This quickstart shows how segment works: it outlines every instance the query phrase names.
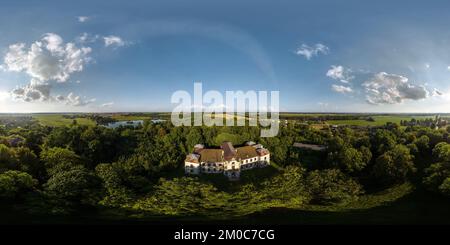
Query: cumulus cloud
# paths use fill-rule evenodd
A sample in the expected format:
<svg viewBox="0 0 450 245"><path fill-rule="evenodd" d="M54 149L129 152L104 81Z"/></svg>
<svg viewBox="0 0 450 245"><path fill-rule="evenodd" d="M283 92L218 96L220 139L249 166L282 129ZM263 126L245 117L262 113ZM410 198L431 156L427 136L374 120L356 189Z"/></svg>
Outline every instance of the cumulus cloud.
<svg viewBox="0 0 450 245"><path fill-rule="evenodd" d="M126 45L126 42L120 37L112 35L108 36L104 36L103 38L105 47L121 47Z"/></svg>
<svg viewBox="0 0 450 245"><path fill-rule="evenodd" d="M82 46L80 47L71 42L65 43L59 35L52 33L47 33L39 40L32 43L29 47L24 43L18 43L10 45L4 57L3 69L6 71L19 72L24 72L31 77L31 81L25 86L19 86L12 90L10 94L13 99L29 102L40 101L63 102L69 105L78 106L84 105L94 102L91 100L83 100L80 96L76 96L71 93L66 97L59 95L55 97L51 97L52 82L66 82L73 73L82 71L85 65L91 61L90 53L92 48Z"/></svg>
<svg viewBox="0 0 450 245"><path fill-rule="evenodd" d="M61 95L58 95L54 98L59 102L64 102L65 100L65 96Z"/></svg>
<svg viewBox="0 0 450 245"><path fill-rule="evenodd" d="M350 87L339 85L333 84L332 86L332 90L339 93L349 93L353 92L353 89Z"/></svg>
<svg viewBox="0 0 450 245"><path fill-rule="evenodd" d="M51 85L45 82L42 82L36 79L32 79L30 83L27 85L22 87L18 87L14 89L11 91L11 95L14 100L20 100L28 102L39 101L46 101L50 99L50 95Z"/></svg>
<svg viewBox="0 0 450 245"><path fill-rule="evenodd" d="M343 83L348 83L354 78L351 74L351 70L343 67L344 66L336 66L332 65L330 69L327 71L326 76L327 76L335 80L337 80Z"/></svg>
<svg viewBox="0 0 450 245"><path fill-rule="evenodd" d="M19 72L23 71L33 78L44 82L54 80L65 83L72 73L82 71L84 67L84 65L90 61L89 53L91 52L91 48L87 47L78 47L73 43L64 43L62 39L58 34L48 33L43 36L41 40L34 42L28 49L24 43L11 44L4 58L5 70Z"/></svg>
<svg viewBox="0 0 450 245"><path fill-rule="evenodd" d="M294 52L298 55L304 56L307 60L310 60L312 57L317 56L320 54L328 54L329 50L330 49L326 46L320 43L317 43L316 45L310 46L306 44L303 44Z"/></svg>
<svg viewBox="0 0 450 245"><path fill-rule="evenodd" d="M95 98L91 99L84 99L80 96L75 94L71 92L65 97L63 96L57 96L59 97L59 101L62 102L66 103L67 105L74 106L85 106L89 104L93 103L97 100Z"/></svg>
<svg viewBox="0 0 450 245"><path fill-rule="evenodd" d="M78 21L84 23L82 22L86 22L91 19L90 18L89 16L79 16L77 17Z"/></svg>
<svg viewBox="0 0 450 245"><path fill-rule="evenodd" d="M381 72L376 74L371 78L362 84L365 90L366 94L366 101L371 104L396 104L401 103L405 100L418 100L427 98L429 94L428 90L423 86L416 85L409 82L407 77L401 76L402 75L389 74L385 72Z"/></svg>

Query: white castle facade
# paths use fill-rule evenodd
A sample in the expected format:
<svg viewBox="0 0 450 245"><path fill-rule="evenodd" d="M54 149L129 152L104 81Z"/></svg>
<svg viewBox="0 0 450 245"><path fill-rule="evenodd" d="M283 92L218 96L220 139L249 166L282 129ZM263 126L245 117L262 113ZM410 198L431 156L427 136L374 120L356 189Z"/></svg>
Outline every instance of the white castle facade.
<svg viewBox="0 0 450 245"><path fill-rule="evenodd" d="M194 147L194 152L186 156L185 165L185 173L194 175L205 174L222 173L231 180L239 179L241 170L244 170L264 167L270 165L270 152L261 145L251 142L247 142L245 146L234 148L231 142L224 142L219 149L206 149L201 145L199 144Z"/></svg>

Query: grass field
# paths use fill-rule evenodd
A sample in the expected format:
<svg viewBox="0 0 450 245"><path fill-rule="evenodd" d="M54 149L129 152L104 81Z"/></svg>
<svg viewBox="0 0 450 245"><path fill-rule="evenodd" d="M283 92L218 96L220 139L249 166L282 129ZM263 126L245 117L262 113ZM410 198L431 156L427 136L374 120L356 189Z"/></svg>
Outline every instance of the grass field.
<svg viewBox="0 0 450 245"><path fill-rule="evenodd" d="M130 121L137 120L156 119L166 119L170 118L171 113L138 113L134 114L120 113L115 113L117 114L112 114L111 117L112 118L118 121Z"/></svg>
<svg viewBox="0 0 450 245"><path fill-rule="evenodd" d="M53 127L60 126L64 126L72 124L72 123L74 119L64 118L62 114L33 114L32 117L37 120L40 124L47 126L55 126ZM94 126L96 123L92 120L85 118L76 118L77 124L82 125Z"/></svg>
<svg viewBox="0 0 450 245"><path fill-rule="evenodd" d="M388 116L372 116L372 118L376 121L358 120L331 120L327 121L328 124L339 125L345 125L366 126L380 126L384 125L389 122L400 124L400 121L411 120L412 118L424 120L423 119L431 118L434 119L434 115L426 116L406 116L394 115L390 115Z"/></svg>

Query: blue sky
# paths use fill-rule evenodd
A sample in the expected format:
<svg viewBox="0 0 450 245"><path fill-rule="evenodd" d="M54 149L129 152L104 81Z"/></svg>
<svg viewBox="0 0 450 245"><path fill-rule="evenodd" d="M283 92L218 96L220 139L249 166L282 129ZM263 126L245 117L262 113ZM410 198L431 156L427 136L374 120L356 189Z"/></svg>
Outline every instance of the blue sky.
<svg viewBox="0 0 450 245"><path fill-rule="evenodd" d="M450 3L443 1L265 1L258 0L238 1L92 1L3 1L0 5L0 112L93 111L169 111L175 106L170 103L171 94L178 90L192 91L194 82L201 81L205 90L280 90L280 107L281 111L330 112L450 112Z"/></svg>

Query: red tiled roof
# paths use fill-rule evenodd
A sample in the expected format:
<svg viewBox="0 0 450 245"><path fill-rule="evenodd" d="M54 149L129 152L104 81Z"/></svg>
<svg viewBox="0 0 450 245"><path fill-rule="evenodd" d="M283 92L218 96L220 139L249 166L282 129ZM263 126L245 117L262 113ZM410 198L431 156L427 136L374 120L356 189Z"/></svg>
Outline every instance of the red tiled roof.
<svg viewBox="0 0 450 245"><path fill-rule="evenodd" d="M233 146L231 142L226 142L222 143L221 147L223 151L223 156L226 161L232 160L232 159L236 157L237 153Z"/></svg>

